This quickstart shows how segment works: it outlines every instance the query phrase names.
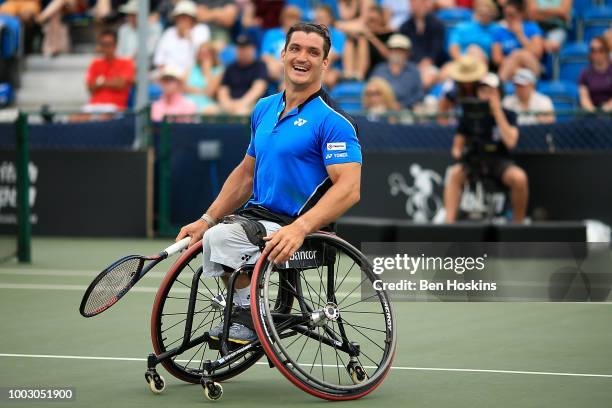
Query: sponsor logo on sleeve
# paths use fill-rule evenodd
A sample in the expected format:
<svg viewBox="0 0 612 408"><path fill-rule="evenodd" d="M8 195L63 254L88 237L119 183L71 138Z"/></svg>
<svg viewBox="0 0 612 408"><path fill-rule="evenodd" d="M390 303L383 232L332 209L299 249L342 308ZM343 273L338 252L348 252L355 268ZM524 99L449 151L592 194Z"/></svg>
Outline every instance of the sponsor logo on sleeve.
<svg viewBox="0 0 612 408"><path fill-rule="evenodd" d="M332 143L327 143L327 150L330 151L335 151L346 150L346 142L334 142Z"/></svg>

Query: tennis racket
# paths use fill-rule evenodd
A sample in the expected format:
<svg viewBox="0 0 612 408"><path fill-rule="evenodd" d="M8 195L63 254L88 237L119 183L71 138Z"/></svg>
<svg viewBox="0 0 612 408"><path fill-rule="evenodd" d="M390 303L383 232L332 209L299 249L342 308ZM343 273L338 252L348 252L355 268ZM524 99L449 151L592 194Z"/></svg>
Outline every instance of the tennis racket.
<svg viewBox="0 0 612 408"><path fill-rule="evenodd" d="M158 255L152 256L148 256L132 255L124 257L116 261L101 272L92 282L87 289L84 295L79 309L82 316L87 317L91 317L100 314L109 308L125 295L140 279L160 262L186 248L191 238L187 237L161 251Z"/></svg>

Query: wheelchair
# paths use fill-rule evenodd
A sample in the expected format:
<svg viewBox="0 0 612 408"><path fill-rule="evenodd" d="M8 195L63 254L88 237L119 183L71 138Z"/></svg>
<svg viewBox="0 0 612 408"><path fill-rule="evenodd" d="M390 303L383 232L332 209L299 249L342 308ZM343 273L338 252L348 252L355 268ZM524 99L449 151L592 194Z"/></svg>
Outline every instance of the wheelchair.
<svg viewBox="0 0 612 408"><path fill-rule="evenodd" d="M261 256L255 265L246 265L232 272L226 284L219 278L202 277L201 242L191 247L174 263L161 284L155 298L151 318L151 335L154 353L149 354L145 378L153 394L165 390L165 380L155 369L159 363L173 376L188 383L201 384L206 398L217 401L223 394L222 382L239 375L265 356L270 367L278 369L290 382L311 395L328 400L351 400L361 398L376 389L389 373L396 349L396 323L388 292L368 288L367 294L361 294L361 285L371 285L377 278L370 262L355 247L330 232L316 232L308 235L300 249L283 265L276 265ZM258 338L246 345L228 341L229 326L236 319L244 318L244 311L233 305L234 282L241 273L251 277L251 298L247 316ZM210 338L209 330L223 320L224 328L218 339Z"/></svg>

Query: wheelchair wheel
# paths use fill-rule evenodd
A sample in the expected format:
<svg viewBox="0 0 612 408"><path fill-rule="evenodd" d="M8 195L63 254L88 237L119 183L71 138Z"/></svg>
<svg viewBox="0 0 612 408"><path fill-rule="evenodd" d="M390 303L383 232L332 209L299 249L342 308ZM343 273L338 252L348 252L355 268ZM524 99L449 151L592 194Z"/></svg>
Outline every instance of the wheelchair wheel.
<svg viewBox="0 0 612 408"><path fill-rule="evenodd" d="M186 323L189 298L193 277L202 266L202 244L198 243L184 253L171 268L165 277L157 293L151 317L151 336L155 353L159 355L164 352L180 346L184 336ZM191 339L197 338L222 321L223 309L217 307L211 300L219 294L225 296L226 289L220 278L207 278L199 277L198 287L191 333ZM176 356L161 362L168 372L177 378L187 382L199 384L203 371L203 360L218 360L221 356L219 350L211 350L207 341L201 341ZM216 370L209 377L214 381L224 381L241 373L255 363L263 354L260 348L248 353L238 360L229 362Z"/></svg>
<svg viewBox="0 0 612 408"><path fill-rule="evenodd" d="M301 249L284 270L261 257L254 269L251 287L251 311L255 329L268 357L285 377L301 389L315 396L330 400L352 400L366 395L380 385L391 368L396 346L395 320L388 294L381 290L368 289L368 294L364 299L361 293L361 285L371 285L377 278L370 263L356 248L334 235L323 233L315 233L307 236ZM288 291L294 298L291 309L285 313L278 313L270 306L276 303L275 297ZM286 279L288 270L293 273L297 279ZM298 260L310 258L307 263Z"/></svg>

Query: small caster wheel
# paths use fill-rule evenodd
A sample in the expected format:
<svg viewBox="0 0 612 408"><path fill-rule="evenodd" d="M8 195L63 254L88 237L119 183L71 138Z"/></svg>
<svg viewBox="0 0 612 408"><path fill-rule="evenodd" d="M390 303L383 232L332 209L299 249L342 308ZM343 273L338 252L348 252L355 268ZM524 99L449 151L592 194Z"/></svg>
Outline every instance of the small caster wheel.
<svg viewBox="0 0 612 408"><path fill-rule="evenodd" d="M159 394L164 391L165 387L165 380L162 376L155 372L153 373L147 372L145 374L145 378L148 384L151 391L155 394Z"/></svg>
<svg viewBox="0 0 612 408"><path fill-rule="evenodd" d="M219 400L222 397L223 393L223 388L220 383L214 382L210 382L204 386L204 393L207 399L213 401Z"/></svg>
<svg viewBox="0 0 612 408"><path fill-rule="evenodd" d="M368 376L364 369L359 365L354 365L349 367L349 373L352 380L354 384L360 384L367 380Z"/></svg>

